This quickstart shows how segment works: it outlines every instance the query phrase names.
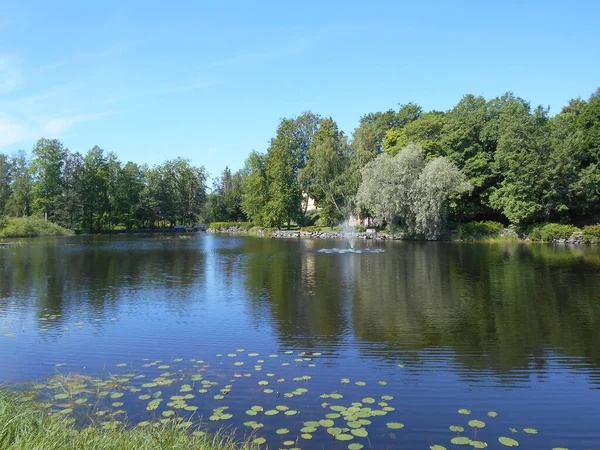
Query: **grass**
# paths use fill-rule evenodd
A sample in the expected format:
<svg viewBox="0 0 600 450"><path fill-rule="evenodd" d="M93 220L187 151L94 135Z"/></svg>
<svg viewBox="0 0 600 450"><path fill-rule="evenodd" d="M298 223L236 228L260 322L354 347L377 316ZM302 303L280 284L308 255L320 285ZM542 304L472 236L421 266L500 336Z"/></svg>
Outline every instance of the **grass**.
<svg viewBox="0 0 600 450"><path fill-rule="evenodd" d="M6 218L0 217L0 238L17 238L26 237L49 236L65 236L72 235L73 232L54 223L38 217L30 216L32 217L10 218Z"/></svg>
<svg viewBox="0 0 600 450"><path fill-rule="evenodd" d="M0 448L4 450L79 450L83 449L98 450L192 450L243 450L257 448L251 444L238 442L229 434L222 432L211 435L204 434L197 429L178 429L174 423L165 425L157 422L145 428L120 426L114 430L105 430L96 425L90 425L79 430L68 423L66 418L51 416L37 409L33 403L22 401L22 394L0 388Z"/></svg>

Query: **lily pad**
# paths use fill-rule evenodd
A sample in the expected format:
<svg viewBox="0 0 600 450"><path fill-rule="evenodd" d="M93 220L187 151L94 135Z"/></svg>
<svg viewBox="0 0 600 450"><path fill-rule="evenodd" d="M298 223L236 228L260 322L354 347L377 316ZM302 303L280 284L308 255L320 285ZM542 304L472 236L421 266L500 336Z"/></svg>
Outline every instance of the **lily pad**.
<svg viewBox="0 0 600 450"><path fill-rule="evenodd" d="M498 413L494 411L490 411L486 414L490 417L494 417L493 418L498 416Z"/></svg>
<svg viewBox="0 0 600 450"><path fill-rule="evenodd" d="M471 410L465 409L459 409L458 412L460 414L467 415L471 414Z"/></svg>
<svg viewBox="0 0 600 450"><path fill-rule="evenodd" d="M468 425L473 428L483 428L485 427L485 423L482 421L476 420L472 420L468 422Z"/></svg>
<svg viewBox="0 0 600 450"><path fill-rule="evenodd" d="M431 447L430 445L430 450L447 450L446 447L444 447L440 445L432 445Z"/></svg>
<svg viewBox="0 0 600 450"><path fill-rule="evenodd" d="M486 442L480 441L471 441L470 445L473 447L478 449L482 449L487 448L488 444Z"/></svg>
<svg viewBox="0 0 600 450"><path fill-rule="evenodd" d="M287 434L289 433L289 429L283 428L276 430L276 434L283 435Z"/></svg>
<svg viewBox="0 0 600 450"><path fill-rule="evenodd" d="M391 422L386 424L387 428L392 429L400 429L404 428L405 425L401 423L395 422Z"/></svg>
<svg viewBox="0 0 600 450"><path fill-rule="evenodd" d="M449 429L454 432L463 432L464 430L464 428L460 426L458 426L452 425L454 426L450 426Z"/></svg>
<svg viewBox="0 0 600 450"><path fill-rule="evenodd" d="M364 447L362 444L358 443L352 443L348 445L348 450L360 450L364 448Z"/></svg>
<svg viewBox="0 0 600 450"><path fill-rule="evenodd" d="M509 447L518 447L519 445L518 441L508 437L499 437L498 440L502 445Z"/></svg>
<svg viewBox="0 0 600 450"><path fill-rule="evenodd" d="M471 443L471 439L470 439L467 437L455 437L451 439L451 443L457 445L467 445Z"/></svg>
<svg viewBox="0 0 600 450"><path fill-rule="evenodd" d="M526 428L522 430L528 434L538 434L538 430L531 428Z"/></svg>
<svg viewBox="0 0 600 450"><path fill-rule="evenodd" d="M358 428L356 429L352 429L351 432L354 436L363 438L368 436L368 433L366 429L364 428Z"/></svg>
<svg viewBox="0 0 600 450"><path fill-rule="evenodd" d="M342 433L335 436L336 441L337 440L344 441L348 441L353 439L355 437L350 434L346 434Z"/></svg>

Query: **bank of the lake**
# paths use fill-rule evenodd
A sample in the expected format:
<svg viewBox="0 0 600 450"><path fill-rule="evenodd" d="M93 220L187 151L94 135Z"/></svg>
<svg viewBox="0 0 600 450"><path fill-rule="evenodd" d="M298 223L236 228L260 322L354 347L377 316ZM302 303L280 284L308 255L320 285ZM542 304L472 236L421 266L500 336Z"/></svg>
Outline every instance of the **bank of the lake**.
<svg viewBox="0 0 600 450"><path fill-rule="evenodd" d="M180 450L242 450L256 448L256 445L241 442L228 433L206 434L199 425L182 427L173 422L166 424L157 421L144 427L128 427L123 425L113 429L107 429L95 424L77 428L66 415L51 415L43 408L21 393L2 388L0 392L0 448L4 450L79 450L83 449L106 450L155 450L159 449Z"/></svg>
<svg viewBox="0 0 600 450"><path fill-rule="evenodd" d="M593 225L580 228L570 225L549 223L537 224L526 229L512 228L506 228L496 222L472 222L450 228L440 236L439 241L462 242L531 242L565 244L600 244L600 225ZM375 229L361 231L349 232L336 227L330 229L323 227L309 227L292 230L257 227L250 223L230 223L211 223L208 227L207 232L217 234L246 235L282 239L306 238L311 239L349 239L387 241L402 241L424 240L418 236L410 235L401 231L397 232L382 231Z"/></svg>

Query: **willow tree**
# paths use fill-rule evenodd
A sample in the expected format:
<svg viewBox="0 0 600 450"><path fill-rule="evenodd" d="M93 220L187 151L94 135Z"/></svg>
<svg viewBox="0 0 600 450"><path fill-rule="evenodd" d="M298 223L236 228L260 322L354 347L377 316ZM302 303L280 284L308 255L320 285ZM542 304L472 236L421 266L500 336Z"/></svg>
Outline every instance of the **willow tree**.
<svg viewBox="0 0 600 450"><path fill-rule="evenodd" d="M362 169L362 181L357 194L357 201L360 206L368 208L377 220L393 224L403 224L411 234L421 234L430 239L436 239L442 231L446 217L448 200L451 195L468 191L470 187L457 167L445 158L440 157L427 161L425 152L422 147L416 144L409 144L393 157L382 154Z"/></svg>

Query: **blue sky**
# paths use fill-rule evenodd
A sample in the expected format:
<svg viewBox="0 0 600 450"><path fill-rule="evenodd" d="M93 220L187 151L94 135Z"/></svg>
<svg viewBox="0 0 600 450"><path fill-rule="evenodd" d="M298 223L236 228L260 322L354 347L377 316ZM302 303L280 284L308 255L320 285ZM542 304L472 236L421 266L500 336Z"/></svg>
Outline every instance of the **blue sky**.
<svg viewBox="0 0 600 450"><path fill-rule="evenodd" d="M587 98L600 84L600 1L509 1L341 2L313 1L216 2L42 1L5 1L0 9L0 153L22 149L29 151L39 137L57 137L71 150L84 152L95 145L116 152L123 161L131 160L152 165L177 156L187 157L216 176L227 165L238 170L250 150L265 151L280 119L309 110L333 117L348 135L364 113L396 108L399 103L416 102L426 109L448 110L467 92L492 97L509 90L537 105L549 106L554 114L573 97Z"/></svg>

